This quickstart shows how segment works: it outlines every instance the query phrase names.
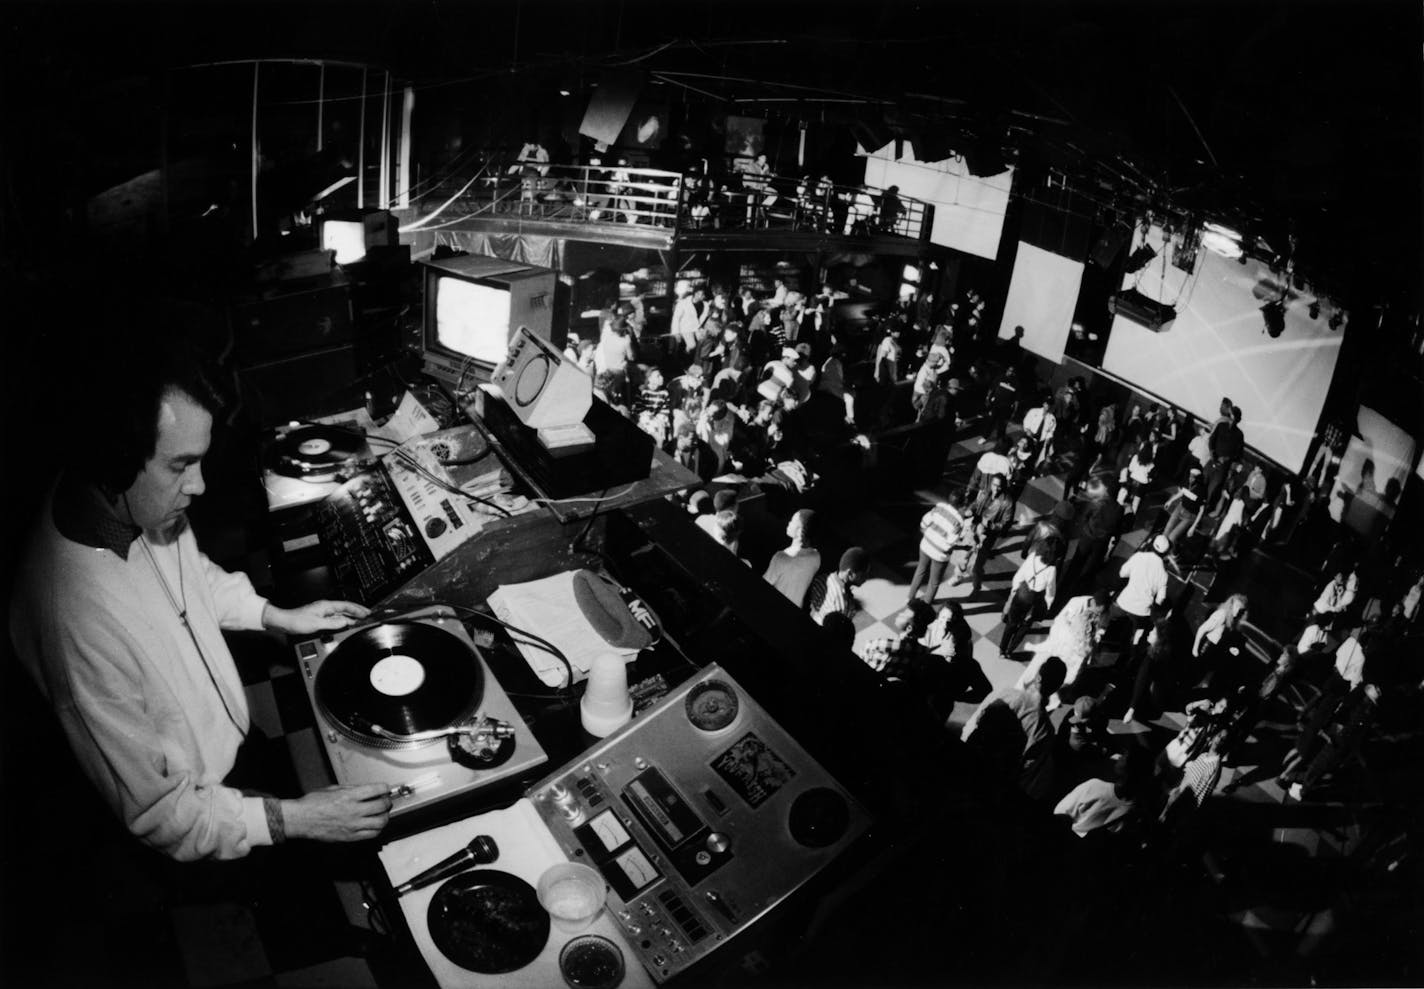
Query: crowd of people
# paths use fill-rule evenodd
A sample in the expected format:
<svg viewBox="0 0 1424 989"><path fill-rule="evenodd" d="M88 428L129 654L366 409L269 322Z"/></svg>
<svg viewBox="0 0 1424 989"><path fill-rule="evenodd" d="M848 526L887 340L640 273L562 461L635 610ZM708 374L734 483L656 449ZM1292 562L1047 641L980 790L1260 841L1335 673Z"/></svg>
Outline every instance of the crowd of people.
<svg viewBox="0 0 1424 989"><path fill-rule="evenodd" d="M1234 593L1196 624L1172 590L1198 570L1222 572L1250 549L1319 541L1326 473L1287 475L1247 457L1242 408L1224 397L1216 421L1198 425L1183 411L1091 391L1081 376L1047 388L1020 347L1021 331L1003 342L987 333L984 300L974 292L943 308L931 298L907 301L864 328L841 327L832 316L840 293L827 284L811 296L779 282L769 294L681 283L668 332L652 334L630 302L607 309L598 340L570 341L570 356L595 376L595 388L700 479L686 506L713 539L740 557L739 492L782 491L788 545L766 564L765 580L848 648L855 642L856 591L872 561L860 546L828 556L820 537L822 511L843 501L846 469L868 469L880 437L910 429L922 440L914 449L946 494L924 512L907 605L888 635L862 640L854 651L887 684L912 684L939 722L948 724L955 702L978 702L960 737L975 751L995 744L1016 748L1021 789L1067 819L1076 835L1165 822L1216 790L1223 766L1264 719L1299 732L1284 762L1272 769L1298 798L1348 760L1368 731L1383 691L1420 686L1400 660L1407 635L1416 630L1422 571L1405 574L1402 553L1386 568L1345 537L1320 561L1330 580L1295 638L1269 663L1263 636L1247 639L1249 601ZM990 692L960 602L985 596L986 564L1022 529L1021 559L1003 591L999 657L1026 663L1015 684ZM1109 714L1125 725L1146 725L1170 710L1186 713L1186 728L1159 752L1108 744ZM1031 480L1061 476L1064 491L1058 503L1022 528L1018 504ZM966 480L951 476L945 459L953 442L977 440L981 449ZM1119 540L1130 530L1143 534L1134 552L1115 556Z"/></svg>

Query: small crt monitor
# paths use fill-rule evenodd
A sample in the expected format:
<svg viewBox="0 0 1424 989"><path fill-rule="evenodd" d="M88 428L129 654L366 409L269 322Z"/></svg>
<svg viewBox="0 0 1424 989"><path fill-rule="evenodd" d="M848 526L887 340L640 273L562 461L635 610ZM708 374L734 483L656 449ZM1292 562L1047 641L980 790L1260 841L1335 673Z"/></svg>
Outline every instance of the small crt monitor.
<svg viewBox="0 0 1424 989"><path fill-rule="evenodd" d="M566 322L554 323L557 273L552 270L481 255L456 255L424 262L423 373L458 391L488 381L494 368L506 358L514 331L521 326L561 349Z"/></svg>
<svg viewBox="0 0 1424 989"><path fill-rule="evenodd" d="M325 220L321 226L321 249L326 250L335 250L335 263L344 265L363 260L367 251L364 225L361 221L341 220Z"/></svg>
<svg viewBox="0 0 1424 989"><path fill-rule="evenodd" d="M441 348L463 357L493 365L503 360L509 345L510 292L508 288L474 282L451 276L438 278L435 295L435 343Z"/></svg>

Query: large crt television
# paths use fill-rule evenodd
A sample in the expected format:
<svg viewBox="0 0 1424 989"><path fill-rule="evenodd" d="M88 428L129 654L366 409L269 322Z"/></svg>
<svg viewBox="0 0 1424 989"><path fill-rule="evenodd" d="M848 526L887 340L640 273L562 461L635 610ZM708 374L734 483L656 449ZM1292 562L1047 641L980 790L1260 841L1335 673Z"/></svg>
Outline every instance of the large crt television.
<svg viewBox="0 0 1424 989"><path fill-rule="evenodd" d="M424 321L423 356L425 372L456 391L490 379L491 373L506 355L511 337L522 326L561 349L568 324L556 314L556 271L485 256L469 255L424 261Z"/></svg>

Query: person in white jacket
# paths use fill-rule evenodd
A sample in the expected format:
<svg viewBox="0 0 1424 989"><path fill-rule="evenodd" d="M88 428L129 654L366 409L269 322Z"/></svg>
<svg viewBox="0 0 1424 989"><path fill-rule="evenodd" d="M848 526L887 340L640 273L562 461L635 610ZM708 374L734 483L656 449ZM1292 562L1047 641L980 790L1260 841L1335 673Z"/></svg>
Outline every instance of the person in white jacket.
<svg viewBox="0 0 1424 989"><path fill-rule="evenodd" d="M210 443L216 397L192 366L169 360L170 366L128 367L107 427L112 443L91 455L87 470L64 474L47 499L18 577L10 612L10 629L17 655L51 704L83 770L132 835L176 860L239 858L255 847L294 837L347 842L374 837L386 823L391 805L387 784L335 787L292 799L251 796L225 782L251 729L245 691L221 630L266 629L298 634L339 629L368 613L354 602L318 601L296 609L279 608L256 594L247 576L222 570L201 552L185 515L188 507L205 489L201 463Z"/></svg>

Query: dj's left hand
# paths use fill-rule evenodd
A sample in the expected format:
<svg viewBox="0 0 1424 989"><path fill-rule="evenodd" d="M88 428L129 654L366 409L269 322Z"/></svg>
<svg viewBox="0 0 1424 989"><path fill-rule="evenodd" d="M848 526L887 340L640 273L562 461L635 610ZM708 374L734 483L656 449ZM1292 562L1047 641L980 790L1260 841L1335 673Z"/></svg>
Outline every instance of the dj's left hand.
<svg viewBox="0 0 1424 989"><path fill-rule="evenodd" d="M263 627L291 634L306 634L343 629L370 614L370 610L355 602L343 601L320 600L292 609L280 608L268 603L263 615Z"/></svg>

